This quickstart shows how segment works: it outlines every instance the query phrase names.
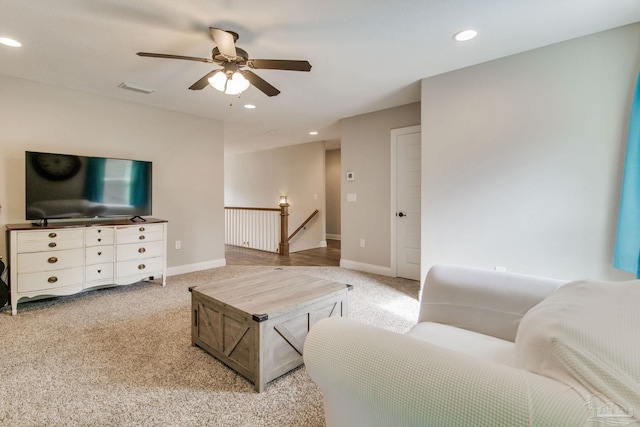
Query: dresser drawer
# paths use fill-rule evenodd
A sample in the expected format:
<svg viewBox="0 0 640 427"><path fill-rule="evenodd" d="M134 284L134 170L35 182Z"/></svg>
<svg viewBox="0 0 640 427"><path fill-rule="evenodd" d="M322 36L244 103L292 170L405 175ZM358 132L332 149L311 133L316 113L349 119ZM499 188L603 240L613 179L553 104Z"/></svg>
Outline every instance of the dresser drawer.
<svg viewBox="0 0 640 427"><path fill-rule="evenodd" d="M85 232L85 238L86 246L94 246L113 245L114 241L114 231L113 227L90 227Z"/></svg>
<svg viewBox="0 0 640 427"><path fill-rule="evenodd" d="M81 248L84 246L84 229L65 229L61 230L57 229L52 230L20 232L17 233L17 252L22 253L48 251Z"/></svg>
<svg viewBox="0 0 640 427"><path fill-rule="evenodd" d="M59 270L75 267L82 267L84 264L84 249L71 249L65 250L47 252L33 253L19 253L17 259L17 264L18 274L25 273Z"/></svg>
<svg viewBox="0 0 640 427"><path fill-rule="evenodd" d="M150 258L142 260L119 262L117 264L117 276L119 277L136 276L145 277L147 272L150 274L156 273L163 269L163 257L157 257L155 258Z"/></svg>
<svg viewBox="0 0 640 427"><path fill-rule="evenodd" d="M116 257L118 261L139 260L156 257L164 255L164 241L153 241L144 243L120 245L117 246L117 253Z"/></svg>
<svg viewBox="0 0 640 427"><path fill-rule="evenodd" d="M114 263L106 263L104 264L98 264L86 266L85 273L85 280L89 285L91 284L87 282L96 282L98 281L108 283L112 283L114 276Z"/></svg>
<svg viewBox="0 0 640 427"><path fill-rule="evenodd" d="M75 285L82 285L84 277L83 267L67 269L56 271L41 272L22 274L18 274L18 287L17 291L21 293L26 292L41 291Z"/></svg>
<svg viewBox="0 0 640 427"><path fill-rule="evenodd" d="M89 265L110 262L114 261L114 246L94 246L92 247L87 247L85 250L85 264Z"/></svg>
<svg viewBox="0 0 640 427"><path fill-rule="evenodd" d="M164 228L162 224L152 224L148 225L144 225L121 227L117 228L116 232L117 244L137 243L149 241L158 241L164 239Z"/></svg>

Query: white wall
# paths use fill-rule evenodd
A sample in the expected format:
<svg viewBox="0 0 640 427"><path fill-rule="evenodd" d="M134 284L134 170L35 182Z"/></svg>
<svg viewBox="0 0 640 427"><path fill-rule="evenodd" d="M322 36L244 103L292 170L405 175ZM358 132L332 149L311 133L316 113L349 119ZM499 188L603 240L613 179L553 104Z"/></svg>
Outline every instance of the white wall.
<svg viewBox="0 0 640 427"><path fill-rule="evenodd" d="M512 271L563 278L631 279L629 275L611 267L621 179L631 100L640 61L640 23L554 45L422 80L422 213L422 272L437 263L455 263L490 268L503 266Z"/></svg>
<svg viewBox="0 0 640 427"><path fill-rule="evenodd" d="M225 178L224 206L271 208L277 208L280 196L287 195L290 206L288 223L290 236L317 208L320 213L308 223L305 230L301 230L290 242L290 253L326 245L325 234L325 185L324 180L325 154L323 142L309 143L268 150L225 156Z"/></svg>
<svg viewBox="0 0 640 427"><path fill-rule="evenodd" d="M0 76L0 224L25 223L24 167L24 152L32 150L71 154L139 159L153 162L153 216L168 220L168 265L175 272L224 265L223 156L223 129L222 122L41 84L4 76ZM0 254L6 255L5 234L0 233ZM174 240L182 240L182 250L174 250Z"/></svg>
<svg viewBox="0 0 640 427"><path fill-rule="evenodd" d="M341 230L341 190L341 149L333 149L325 151L325 171L326 205L326 228L327 238L340 238Z"/></svg>
<svg viewBox="0 0 640 427"><path fill-rule="evenodd" d="M390 211L391 195L390 190L391 172L390 157L391 159L390 133L392 129L416 125L420 124L420 102L352 117L341 120L341 166L342 170L341 193L341 266L386 275L391 275L391 222ZM345 173L350 170L355 173L355 181L346 181ZM357 202L346 202L347 193L356 194ZM360 247L359 243L360 239L365 239L365 248Z"/></svg>

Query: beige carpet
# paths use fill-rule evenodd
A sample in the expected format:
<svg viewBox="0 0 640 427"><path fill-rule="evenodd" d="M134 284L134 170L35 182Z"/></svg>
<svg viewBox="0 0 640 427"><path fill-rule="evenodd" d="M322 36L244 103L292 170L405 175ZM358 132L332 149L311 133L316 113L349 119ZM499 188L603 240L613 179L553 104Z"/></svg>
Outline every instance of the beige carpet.
<svg viewBox="0 0 640 427"><path fill-rule="evenodd" d="M0 367L0 418L5 426L113 426L136 425L163 426L324 426L322 395L302 367L271 382L263 393L256 393L252 384L191 343L190 338L190 286L275 268L264 267L228 266L216 269L170 277L165 288L153 282L88 292L79 295L25 303L18 306L18 316L12 316L7 306L0 311ZM354 290L349 294L351 317L387 329L403 332L416 322L418 306L418 282L389 278L333 267L283 267L293 270L354 285Z"/></svg>

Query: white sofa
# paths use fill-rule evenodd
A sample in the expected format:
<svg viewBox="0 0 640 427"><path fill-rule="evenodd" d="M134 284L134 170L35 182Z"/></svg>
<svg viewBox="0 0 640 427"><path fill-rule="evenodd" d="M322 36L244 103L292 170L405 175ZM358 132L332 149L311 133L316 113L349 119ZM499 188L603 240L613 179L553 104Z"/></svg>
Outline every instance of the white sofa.
<svg viewBox="0 0 640 427"><path fill-rule="evenodd" d="M573 426L638 422L640 413L640 281L611 283L583 281L566 283L558 280L465 267L440 265L429 270L422 295L418 323L405 335L365 325L349 318L328 318L315 324L306 338L304 356L307 371L323 392L327 426Z"/></svg>

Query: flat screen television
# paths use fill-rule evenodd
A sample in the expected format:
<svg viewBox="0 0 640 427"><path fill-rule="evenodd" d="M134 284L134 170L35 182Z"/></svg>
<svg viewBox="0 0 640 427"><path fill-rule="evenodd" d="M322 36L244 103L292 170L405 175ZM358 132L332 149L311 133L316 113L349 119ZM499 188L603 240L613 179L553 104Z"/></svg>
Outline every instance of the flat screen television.
<svg viewBox="0 0 640 427"><path fill-rule="evenodd" d="M26 220L33 220L117 217L127 216L140 217L152 214L152 162L145 161L26 151L25 156L25 168Z"/></svg>

